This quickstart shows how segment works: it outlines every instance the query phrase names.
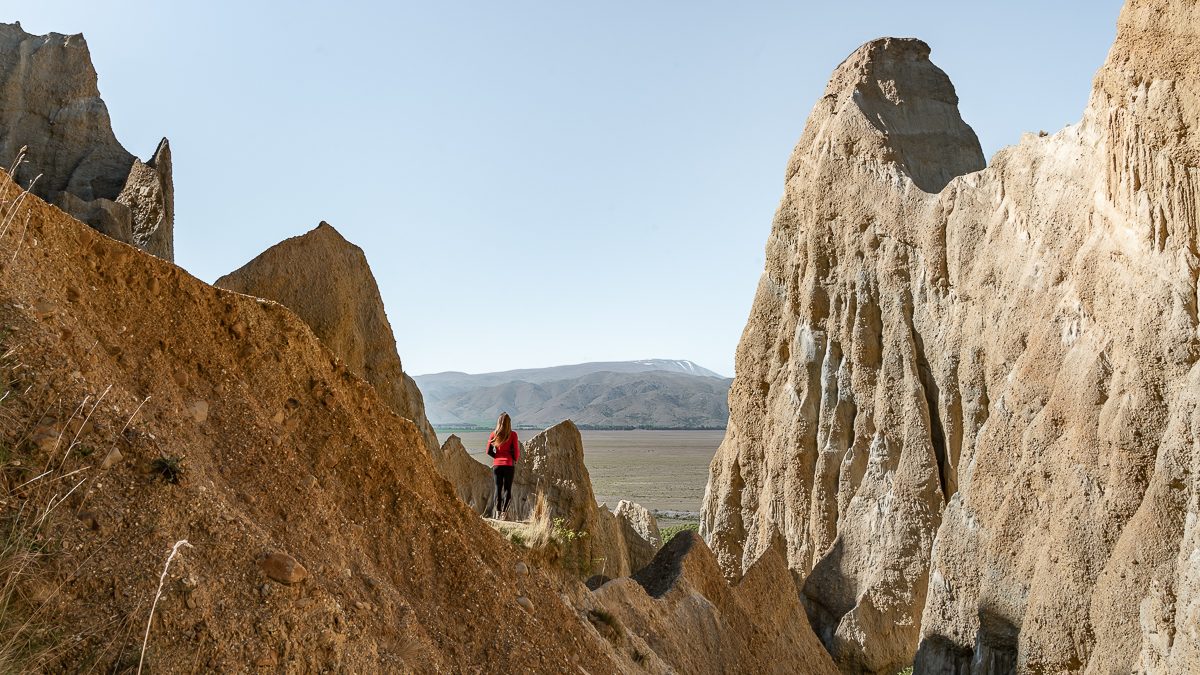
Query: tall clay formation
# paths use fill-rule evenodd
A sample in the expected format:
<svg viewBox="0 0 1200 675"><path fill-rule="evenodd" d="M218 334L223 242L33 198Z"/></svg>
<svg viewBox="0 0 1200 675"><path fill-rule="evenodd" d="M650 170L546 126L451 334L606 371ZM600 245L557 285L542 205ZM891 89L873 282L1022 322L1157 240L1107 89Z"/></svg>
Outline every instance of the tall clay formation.
<svg viewBox="0 0 1200 675"><path fill-rule="evenodd" d="M391 325L388 320L378 286L362 249L346 240L328 223L323 222L306 234L285 240L268 249L239 269L216 280L214 286L275 301L299 315L331 352L345 362L350 369L375 387L396 413L414 422L421 433L428 451L435 456L440 450L435 433L426 417L423 398L414 381L403 370Z"/></svg>
<svg viewBox="0 0 1200 675"><path fill-rule="evenodd" d="M891 672L914 661L916 673L1197 671L1200 667L1200 478L1200 336L1197 319L1200 222L1200 7L1182 0L1131 0L1122 11L1117 41L1099 74L1082 122L1051 135L1027 136L984 168L975 137L959 118L950 82L927 59L928 47L914 40L879 40L862 47L837 69L789 162L786 189L767 247L767 264L739 349L728 433L712 465L701 530L729 575L737 577L780 532L786 539L789 566L805 577L803 594L813 626L844 671Z"/></svg>
<svg viewBox="0 0 1200 675"><path fill-rule="evenodd" d="M113 133L108 111L99 93L96 74L84 36L52 33L40 37L25 32L19 24L0 24L0 162L7 167L25 149L25 162L17 168L14 178L25 187L36 177L33 192L101 232L167 260L173 260L173 228L174 212L171 155L167 139L162 139L149 162L143 163L121 145Z"/></svg>
<svg viewBox="0 0 1200 675"><path fill-rule="evenodd" d="M924 207L953 177L984 168L978 138L959 116L955 92L947 76L928 60L929 48L918 40L882 39L864 45L837 68L788 164L786 190L767 248L767 264L738 353L727 435L713 462L701 530L729 575L738 576L758 558L778 531L786 537L788 565L808 577L805 596L813 625L840 663L849 670L882 671L911 663L918 636L930 550L944 500L921 372L928 369L919 331L914 329L912 280L934 265L919 250L921 233L909 233Z"/></svg>

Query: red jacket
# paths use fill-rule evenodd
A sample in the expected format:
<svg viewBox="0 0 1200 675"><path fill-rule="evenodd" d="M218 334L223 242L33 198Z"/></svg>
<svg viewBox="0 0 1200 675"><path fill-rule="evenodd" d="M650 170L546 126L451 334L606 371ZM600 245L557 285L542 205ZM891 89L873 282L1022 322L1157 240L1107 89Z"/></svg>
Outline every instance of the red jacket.
<svg viewBox="0 0 1200 675"><path fill-rule="evenodd" d="M489 435L488 448L488 455L493 457L493 466L514 466L519 458L520 450L519 442L515 431L510 431L508 439L503 443L498 446L493 444L494 432Z"/></svg>

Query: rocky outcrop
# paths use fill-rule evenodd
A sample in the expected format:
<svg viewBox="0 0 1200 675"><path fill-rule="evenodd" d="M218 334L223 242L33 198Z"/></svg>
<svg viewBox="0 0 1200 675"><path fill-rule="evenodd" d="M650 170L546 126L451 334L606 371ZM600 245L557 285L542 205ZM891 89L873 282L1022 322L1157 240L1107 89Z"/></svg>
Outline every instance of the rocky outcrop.
<svg viewBox="0 0 1200 675"><path fill-rule="evenodd" d="M446 477L455 488L461 500L479 515L492 515L495 493L493 476L490 468L472 458L459 437L453 434L448 437L434 457L435 463L441 474Z"/></svg>
<svg viewBox="0 0 1200 675"><path fill-rule="evenodd" d="M616 579L602 584L593 594L605 613L596 612L614 632L639 638L657 657L681 673L834 673L836 668L812 632L782 553L782 545L770 547L753 563L739 583L731 586L723 577L715 557L696 533L684 530L662 548L652 562L631 578Z"/></svg>
<svg viewBox="0 0 1200 675"><path fill-rule="evenodd" d="M568 562L583 577L599 574L609 577L627 576L654 557L654 547L603 505L597 503L584 460L584 445L578 429L569 419L545 430L523 444L522 460L517 463L510 516L521 519L528 518L537 501L538 493L544 495L552 519L561 519L561 527L581 535L567 552Z"/></svg>
<svg viewBox="0 0 1200 675"><path fill-rule="evenodd" d="M701 528L728 574L735 577L767 547L776 529L786 537L788 565L804 577L803 595L814 627L844 671L890 673L916 660L917 673L1192 671L1198 667L1200 572L1195 563L1200 513L1200 434L1197 258L1200 208L1200 17L1193 2L1133 0L1123 10L1119 34L1081 123L1001 151L986 170L973 134L957 115L953 89L919 41L887 39L866 44L837 69L788 163L786 190L767 245L767 263L738 352L728 433L712 464Z"/></svg>
<svg viewBox="0 0 1200 675"><path fill-rule="evenodd" d="M625 576L650 562L661 542L655 517L635 502L621 501L615 514L602 504L597 504L585 463L583 441L578 429L571 421L565 421L540 433L522 444L522 454L514 477L512 505L509 510L510 520L530 520L540 495L544 497L550 521L558 520L560 529L575 534L564 552L564 565L583 578L598 574L608 577ZM455 486L460 498L477 513L491 516L494 502L494 485L490 468L471 458L457 436L451 434L435 457L439 470Z"/></svg>
<svg viewBox="0 0 1200 675"><path fill-rule="evenodd" d="M933 263L912 248L923 239L904 231L918 212L952 176L983 168L984 160L973 131L958 117L954 90L945 74L928 60L929 48L917 40L881 39L863 46L838 67L789 161L785 194L767 248L767 264L738 353L727 434L714 459L704 505L702 530L727 571L735 578L768 546L777 529L786 537L789 565L809 579L804 589L814 626L844 668L883 673L911 662L918 636L930 550L944 500L922 378L925 360L920 334L911 327L914 300L908 284Z"/></svg>
<svg viewBox="0 0 1200 675"><path fill-rule="evenodd" d="M99 231L168 260L173 260L173 229L174 212L170 149L165 138L146 164L124 149L113 134L109 113L97 89L97 76L83 35L30 35L17 24L0 24L0 159L6 167L24 152L24 162L17 167L14 177L23 186L33 182L33 192Z"/></svg>
<svg viewBox="0 0 1200 675"><path fill-rule="evenodd" d="M413 421L420 429L430 453L435 453L439 447L436 436L425 415L422 396L414 381L403 371L391 325L387 317L377 284L362 249L347 241L329 223L321 222L318 227L303 235L285 240L268 249L239 269L216 280L216 286L280 303L300 316L328 348L354 371L374 386L398 414Z"/></svg>
<svg viewBox="0 0 1200 675"><path fill-rule="evenodd" d="M661 545L662 539L656 518L649 510L637 503L627 500L620 500L613 514L641 538L647 541L657 550Z"/></svg>

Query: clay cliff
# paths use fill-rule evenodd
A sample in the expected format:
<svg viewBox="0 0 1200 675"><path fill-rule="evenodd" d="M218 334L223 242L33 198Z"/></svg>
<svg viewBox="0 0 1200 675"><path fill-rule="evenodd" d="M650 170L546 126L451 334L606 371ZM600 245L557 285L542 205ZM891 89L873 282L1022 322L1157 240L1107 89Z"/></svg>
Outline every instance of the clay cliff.
<svg viewBox="0 0 1200 675"><path fill-rule="evenodd" d="M0 172L0 220L29 217L29 228L0 228L0 447L0 478L6 545L0 555L5 609L0 638L15 648L0 651L0 670L7 672L251 672L537 672L652 673L695 672L708 655L755 670L802 662L811 673L833 673L833 664L803 620L774 589L791 579L781 560L765 559L765 585L746 580L731 590L701 540L663 550L651 581L592 594L583 583L509 543L462 503L452 486L435 470L418 427L328 348L302 319L282 305L208 286L172 265L103 236L35 197L21 198L15 184ZM788 618L761 626L755 617Z"/></svg>
<svg viewBox="0 0 1200 675"><path fill-rule="evenodd" d="M985 167L975 136L958 115L953 87L919 40L883 39L864 45L837 68L788 162L784 195L767 244L767 262L738 351L728 433L711 466L701 529L728 575L736 579L782 533L789 566L804 578L803 595L812 623L842 670L890 674L913 662L921 673L1090 672L1184 672L1200 668L1200 571L1195 564L1200 518L1200 337L1197 320L1200 222L1200 9L1183 0L1130 0L1121 15L1117 41L1097 77L1083 121L1053 134L1028 135Z"/></svg>
<svg viewBox="0 0 1200 675"><path fill-rule="evenodd" d="M7 167L23 155L13 177L24 187L33 182L33 192L107 235L168 260L173 260L174 197L170 146L164 137L148 162L143 162L123 148L114 135L107 108L97 88L97 77L84 36L52 33L40 37L25 32L19 24L0 24L0 163Z"/></svg>
<svg viewBox="0 0 1200 675"><path fill-rule="evenodd" d="M537 434L523 444L513 483L513 500L508 512L510 520L529 520L537 504L539 494L543 496L551 520L560 519L560 526L576 533L585 533L565 551L566 565L578 576L585 578L595 575L610 577L627 576L650 562L661 542L653 515L636 503L623 501L615 513L596 501L584 459L584 445L578 428L570 421L564 421ZM451 434L434 460L439 469L455 487L461 499L478 514L492 516L494 487L491 469L470 456L457 436Z"/></svg>
<svg viewBox="0 0 1200 675"><path fill-rule="evenodd" d="M387 317L377 284L362 249L347 241L328 223L323 222L306 234L285 240L271 247L239 269L216 280L214 286L278 302L299 315L330 350L341 358L351 370L372 384L397 413L415 422L432 454L439 448L436 435L426 418L422 395L412 378L403 371L391 325Z"/></svg>
<svg viewBox="0 0 1200 675"><path fill-rule="evenodd" d="M2 576L13 588L3 624L4 639L49 647L20 655L0 654L3 671L129 671L136 667L151 603L173 542L187 540L168 570L151 629L145 666L159 672L325 671L392 672L466 671L497 659L548 672L576 664L593 673L633 670L631 658L620 655L561 596L559 581L534 570L516 574L521 554L465 507L432 465L418 427L325 346L305 322L283 306L208 286L177 267L102 236L32 196L17 205L30 227L0 231L0 322L5 327L0 344L2 483L7 541L37 540L32 558L6 547ZM16 186L0 174L0 205L14 209Z"/></svg>

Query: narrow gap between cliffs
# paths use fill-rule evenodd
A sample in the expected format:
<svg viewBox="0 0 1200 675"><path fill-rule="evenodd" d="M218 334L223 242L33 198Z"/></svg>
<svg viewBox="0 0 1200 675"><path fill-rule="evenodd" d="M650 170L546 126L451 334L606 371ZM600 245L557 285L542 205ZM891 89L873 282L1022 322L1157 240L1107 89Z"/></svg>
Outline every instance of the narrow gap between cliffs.
<svg viewBox="0 0 1200 675"><path fill-rule="evenodd" d="M939 482L944 501L948 502L952 494L947 474L952 469L948 464L945 435L940 412L940 390L934 377L926 356L923 339L915 329L912 332L917 359L918 373L927 405L931 440L935 455Z"/></svg>

